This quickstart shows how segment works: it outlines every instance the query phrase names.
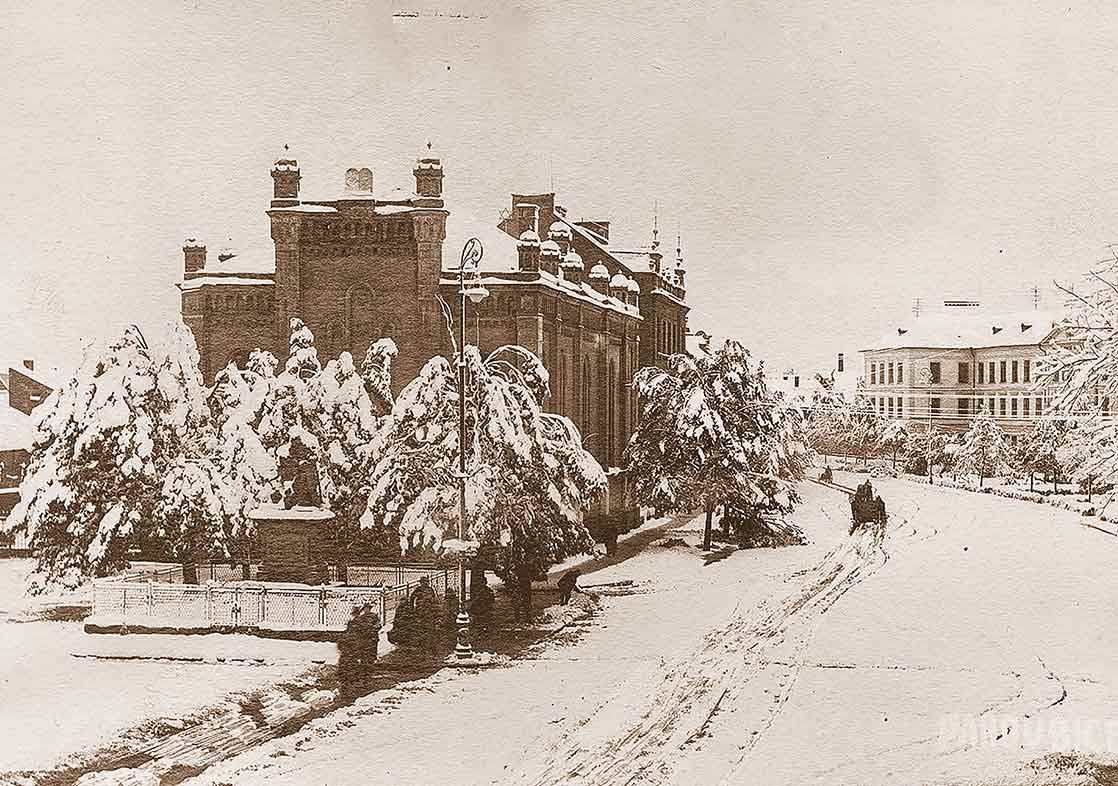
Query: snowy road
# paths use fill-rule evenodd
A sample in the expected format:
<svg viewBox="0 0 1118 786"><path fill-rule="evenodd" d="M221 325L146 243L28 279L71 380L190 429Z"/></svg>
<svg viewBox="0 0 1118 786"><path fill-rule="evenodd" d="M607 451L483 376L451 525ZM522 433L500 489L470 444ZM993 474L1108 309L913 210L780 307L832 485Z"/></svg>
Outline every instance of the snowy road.
<svg viewBox="0 0 1118 786"><path fill-rule="evenodd" d="M798 518L816 541L810 547L737 553L709 566L684 549L651 549L584 581L637 580L640 594L606 598L606 609L577 644L544 646L536 659L478 674L443 673L398 690L369 697L287 739L276 740L212 769L191 784L347 784L360 772L365 783L574 784L849 784L958 782L1018 772L1024 763L1071 743L1046 733L1075 722L1107 721L1118 712L1113 566L1118 558L1118 540L1078 525L1078 517L1049 507L895 481L881 482L892 518L885 539L846 536L849 507L837 492L808 484ZM968 733L988 729L988 740Z"/></svg>

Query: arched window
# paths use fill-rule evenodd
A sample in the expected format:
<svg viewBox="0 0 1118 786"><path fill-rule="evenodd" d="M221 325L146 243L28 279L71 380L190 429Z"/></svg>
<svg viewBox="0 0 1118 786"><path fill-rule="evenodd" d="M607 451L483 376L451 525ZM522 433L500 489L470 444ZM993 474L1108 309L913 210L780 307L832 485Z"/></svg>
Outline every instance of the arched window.
<svg viewBox="0 0 1118 786"><path fill-rule="evenodd" d="M350 287L346 294L346 337L345 344L349 351L354 352L356 348L365 348L377 338L375 334L374 292L367 284L359 283Z"/></svg>

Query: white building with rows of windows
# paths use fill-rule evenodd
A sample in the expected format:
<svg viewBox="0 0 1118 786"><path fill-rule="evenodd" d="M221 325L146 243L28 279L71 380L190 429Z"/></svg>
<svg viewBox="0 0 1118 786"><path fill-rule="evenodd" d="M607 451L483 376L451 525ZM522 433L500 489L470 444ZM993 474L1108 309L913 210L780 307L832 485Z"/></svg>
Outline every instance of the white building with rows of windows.
<svg viewBox="0 0 1118 786"><path fill-rule="evenodd" d="M881 415L953 431L967 430L970 419L985 405L1010 437L1030 429L1032 420L1044 414L1050 397L1036 382L1035 373L1044 343L1052 337L1055 321L1052 316L1034 311L998 316L972 313L922 317L882 338L871 347L863 350L864 374L858 393Z"/></svg>

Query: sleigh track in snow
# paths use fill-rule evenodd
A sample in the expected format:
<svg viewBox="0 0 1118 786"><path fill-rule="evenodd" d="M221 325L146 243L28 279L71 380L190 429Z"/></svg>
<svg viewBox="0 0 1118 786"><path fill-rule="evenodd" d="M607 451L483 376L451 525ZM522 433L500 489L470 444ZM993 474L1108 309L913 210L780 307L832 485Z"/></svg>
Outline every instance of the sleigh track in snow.
<svg viewBox="0 0 1118 786"><path fill-rule="evenodd" d="M585 739L588 729L605 706L625 693L625 688L596 707L589 715L572 721L557 742L547 748L542 766L527 765L513 782L543 786L562 784L592 784L596 786L675 783L673 762L683 750L700 748L723 712L736 714L733 724L736 735L745 735L721 783L731 784L751 750L774 722L791 694L804 662L804 655L824 614L847 592L887 562L886 530L878 528L859 529L812 566L785 579L794 585L787 594L756 607L734 611L728 624L706 635L700 648L670 667L645 703L645 710L628 721L628 728L606 740ZM738 701L750 689L771 698L767 701ZM905 518L889 529L901 529L909 522ZM779 648L785 653L782 663L774 654ZM771 693L764 685L777 686Z"/></svg>

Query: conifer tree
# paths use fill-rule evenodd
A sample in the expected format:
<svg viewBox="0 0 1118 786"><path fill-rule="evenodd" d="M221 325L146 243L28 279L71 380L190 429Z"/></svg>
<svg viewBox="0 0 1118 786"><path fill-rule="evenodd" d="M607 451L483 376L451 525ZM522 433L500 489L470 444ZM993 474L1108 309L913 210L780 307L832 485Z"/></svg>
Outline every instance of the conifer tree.
<svg viewBox="0 0 1118 786"><path fill-rule="evenodd" d="M768 391L761 367L752 368L747 350L737 342L730 341L709 356L674 355L667 370L651 367L639 370L633 380L640 397L640 421L627 449L627 457L639 500L664 512L704 511L706 515L703 544L708 550L711 546L713 515L718 506L731 506L747 519L759 519L762 511L789 512L799 499L793 481L801 479L810 453L799 412Z"/></svg>
<svg viewBox="0 0 1118 786"><path fill-rule="evenodd" d="M973 419L956 454L956 465L957 469L979 475L981 487L986 477L992 476L1007 466L1009 455L1008 447L1001 428L991 416L987 407L983 407Z"/></svg>

